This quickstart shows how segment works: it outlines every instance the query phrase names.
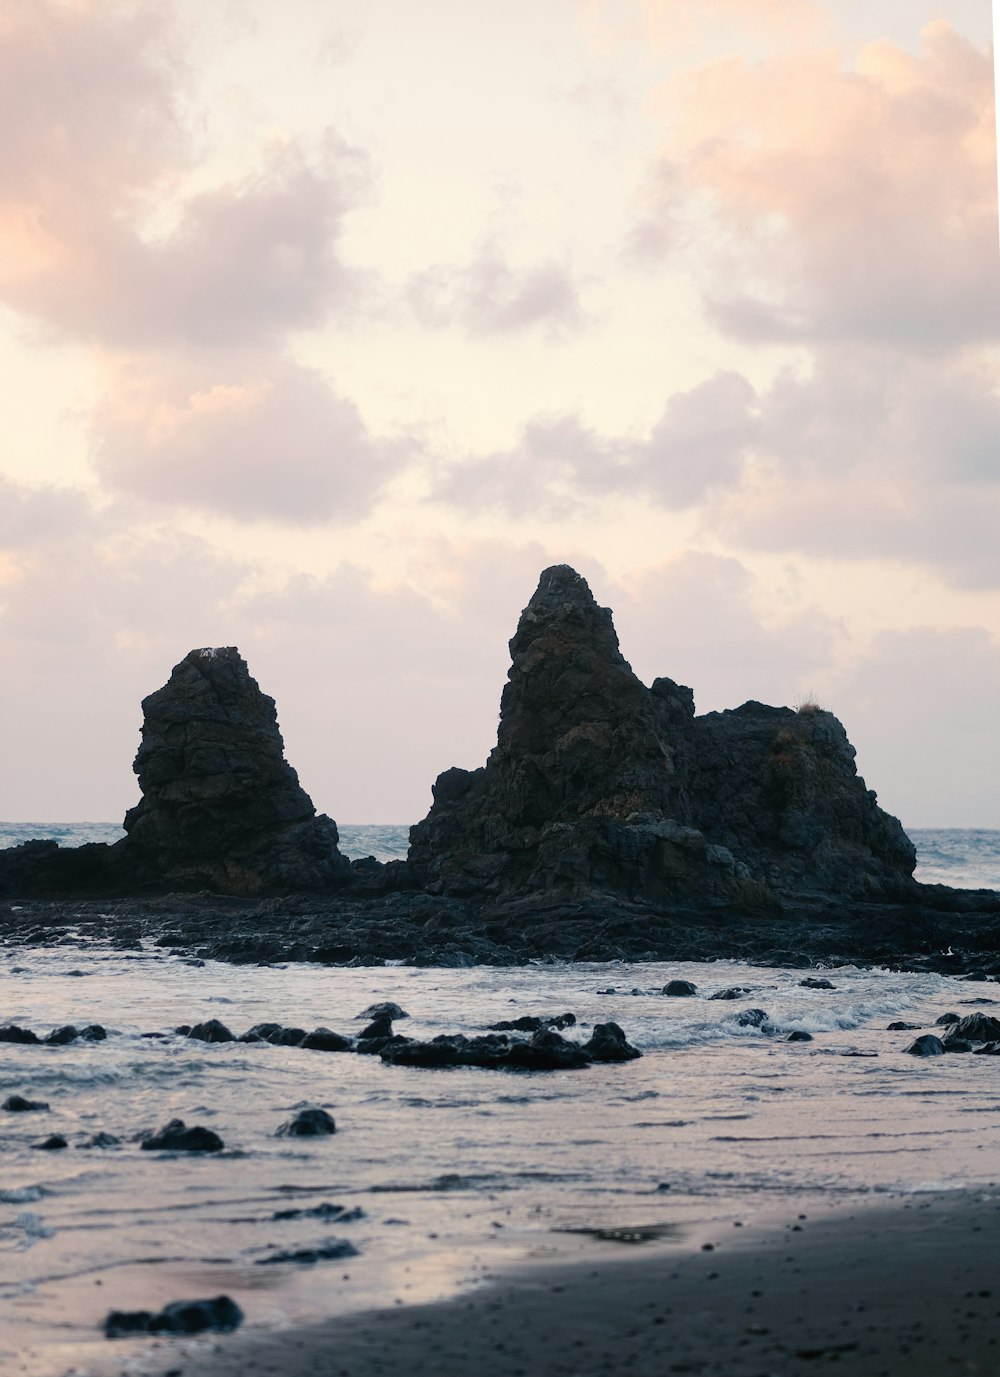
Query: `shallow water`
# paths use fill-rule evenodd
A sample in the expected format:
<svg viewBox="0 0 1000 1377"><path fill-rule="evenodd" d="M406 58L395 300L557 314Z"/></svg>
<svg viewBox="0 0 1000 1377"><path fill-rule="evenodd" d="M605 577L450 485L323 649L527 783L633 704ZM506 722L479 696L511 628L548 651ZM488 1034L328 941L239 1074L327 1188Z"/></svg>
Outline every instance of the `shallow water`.
<svg viewBox="0 0 1000 1377"><path fill-rule="evenodd" d="M570 1230L647 1228L679 1240L711 1225L760 1218L795 1201L824 1204L987 1184L1000 1177L994 1147L1000 1121L1000 1060L964 1056L918 1061L902 1051L914 1034L885 1031L896 1018L927 1026L943 1011L967 1012L1000 996L998 988L937 975L844 969L828 971L834 991L801 988L802 972L723 963L587 964L461 970L193 965L160 949L124 952L91 944L1 951L0 1021L26 1024L42 1034L59 1024L101 1022L111 1034L105 1043L63 1047L0 1046L0 1100L13 1092L50 1102L48 1114L0 1114L0 1309L4 1316L0 1363L20 1352L18 1372L62 1372L80 1355L100 1351L97 1327L110 1307L154 1308L185 1295L231 1294L255 1325L281 1324L344 1310L441 1296L484 1276L491 1257L545 1253ZM526 1074L389 1067L376 1058L284 1048L201 1044L169 1033L177 1025L217 1016L237 1033L262 1020L356 1033L355 1014L384 998L398 1002L412 1015L398 1029L417 1036L480 1031L498 1018L573 1010L585 1039L588 1025L613 1018L645 1055L637 1062L570 1072ZM1000 885L1000 833L917 832L921 878L974 886ZM175 1116L214 1128L227 1146L210 1157L145 1153L134 1139ZM387 859L405 854L407 828L341 827L344 851ZM275 1129L304 1101L331 1110L339 1131L330 1139L277 1139ZM0 846L48 832L70 845L122 835L107 824L68 824L64 828L0 827ZM359 1255L309 1266L262 1263L279 1249L308 1247L333 1239L349 1240ZM273 1215L327 1202L364 1213L344 1223ZM737 1027L733 1014L753 1005L767 1010L776 1034ZM699 997L679 1000L659 993L667 979L695 981ZM84 1150L80 1145L101 1129L123 1140L118 1148ZM38 1152L31 1145L55 1131L70 1140L66 1152ZM713 991L738 984L748 990L738 1001L712 1001ZM813 1033L809 1044L780 1041L793 1028Z"/></svg>
<svg viewBox="0 0 1000 1377"><path fill-rule="evenodd" d="M0 1046L0 1091L49 1101L50 1113L0 1115L0 1299L17 1342L90 1336L110 1305L162 1305L198 1279L202 1294L230 1293L259 1324L441 1293L463 1278L468 1247L509 1242L531 1249L562 1229L676 1225L765 1211L776 1200L813 1196L830 1200L984 1184L998 1175L992 1148L1000 1122L999 1061L969 1056L920 1061L902 1054L912 1034L884 1031L894 1018L927 1025L950 1007L962 1013L996 989L936 975L844 969L828 972L834 991L802 989L802 972L725 963L611 964L460 970L192 966L160 950L126 954L99 947L6 951L2 1018L43 1032L62 1023L102 1022L111 1034L105 1043L63 1047ZM216 1016L238 1033L260 1020L357 1032L354 1014L383 998L397 1001L412 1015L399 1029L418 1036L476 1030L519 1013L573 1010L583 1025L614 1018L645 1055L637 1062L570 1072L526 1074L389 1067L372 1057L141 1036ZM163 1155L142 1151L132 1139L174 1117L211 1126L227 1145L219 1156ZM279 1248L306 1247L335 1237L351 1241L361 1256L310 1267L259 1264ZM334 1138L276 1139L275 1130L302 1101L326 1106L338 1122ZM276 1222L275 1212L327 1202L363 1209L364 1217L338 1226L309 1217ZM815 1041L796 1045L733 1023L735 1011L763 1007L778 1030L811 1030ZM701 995L679 1000L658 993L667 978L694 979ZM82 1150L79 1145L101 1129L123 1140L119 1148ZM54 1131L70 1140L66 1152L38 1152L31 1145ZM738 1001L712 1001L706 996L731 984L749 989Z"/></svg>

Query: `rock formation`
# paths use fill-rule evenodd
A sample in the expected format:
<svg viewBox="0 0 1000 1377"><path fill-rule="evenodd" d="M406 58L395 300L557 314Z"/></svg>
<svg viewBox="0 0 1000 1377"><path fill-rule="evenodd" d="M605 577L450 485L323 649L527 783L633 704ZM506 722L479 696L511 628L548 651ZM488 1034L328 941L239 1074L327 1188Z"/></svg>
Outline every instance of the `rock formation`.
<svg viewBox="0 0 1000 1377"><path fill-rule="evenodd" d="M696 717L691 690L662 677L647 690L620 653L609 609L598 607L584 579L567 565L546 569L510 643L512 663L502 697L498 741L485 766L472 772L452 768L437 778L430 814L411 830L410 862L427 886L438 893L500 897L524 894L610 892L629 899L666 905L764 907L785 893L822 893L875 898L899 897L910 882L916 856L898 821L881 811L854 767L854 752L838 719L817 709L798 713L750 702L735 711Z"/></svg>
<svg viewBox="0 0 1000 1377"><path fill-rule="evenodd" d="M133 767L138 776L143 798L123 819L127 837L115 847L117 865L148 877L151 883L178 889L205 889L244 895L330 889L346 882L350 862L339 853L337 825L327 816L319 816L285 757L273 699L262 693L236 647L192 650L174 669L166 685L143 700L142 739Z"/></svg>

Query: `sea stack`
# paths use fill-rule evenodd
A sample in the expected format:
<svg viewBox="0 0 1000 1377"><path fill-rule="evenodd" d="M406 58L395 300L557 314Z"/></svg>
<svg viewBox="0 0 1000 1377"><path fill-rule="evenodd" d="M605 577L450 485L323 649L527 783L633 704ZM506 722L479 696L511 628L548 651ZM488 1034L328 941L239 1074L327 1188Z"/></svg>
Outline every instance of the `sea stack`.
<svg viewBox="0 0 1000 1377"><path fill-rule="evenodd" d="M763 908L780 905L783 896L826 893L869 898L901 897L911 881L915 852L897 820L881 811L854 767L854 752L838 719L816 708L801 712L751 703L733 711L696 717L692 691L664 677L645 688L621 654L610 611L597 605L585 580L567 565L545 570L510 643L512 663L502 697L497 744L483 769L450 769L438 778L429 815L411 830L410 861L427 887L447 894L504 897L560 891L577 897L602 892L656 906Z"/></svg>
<svg viewBox="0 0 1000 1377"><path fill-rule="evenodd" d="M316 812L294 769L286 762L273 699L262 692L236 647L193 649L173 670L167 684L143 700L142 740L134 763L143 797L124 817L125 839L114 847L116 867L158 888L201 889L246 896L335 889L347 881L350 862L339 852L337 824Z"/></svg>

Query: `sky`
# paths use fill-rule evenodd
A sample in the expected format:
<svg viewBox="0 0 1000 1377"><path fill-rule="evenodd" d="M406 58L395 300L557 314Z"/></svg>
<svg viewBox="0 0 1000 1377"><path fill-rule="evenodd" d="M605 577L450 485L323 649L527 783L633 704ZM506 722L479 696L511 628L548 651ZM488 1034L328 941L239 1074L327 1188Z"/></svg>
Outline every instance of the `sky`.
<svg viewBox="0 0 1000 1377"><path fill-rule="evenodd" d="M646 683L663 674L693 687L698 709L817 700L844 721L867 783L906 826L1000 827L1000 268L992 26L989 0L371 0L363 7L344 0L0 0L0 744L0 817L12 821L118 820L133 802L142 701L193 646L237 645L277 707L288 756L318 808L344 823L416 821L440 770L481 765L494 742L509 638L544 566L570 562L614 611L623 653Z"/></svg>

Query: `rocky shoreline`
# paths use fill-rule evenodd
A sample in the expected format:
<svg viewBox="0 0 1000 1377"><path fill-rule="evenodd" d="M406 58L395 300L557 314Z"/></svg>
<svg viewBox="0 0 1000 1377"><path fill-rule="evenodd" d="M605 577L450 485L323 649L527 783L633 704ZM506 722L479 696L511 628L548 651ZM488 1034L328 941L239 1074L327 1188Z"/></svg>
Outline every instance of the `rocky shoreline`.
<svg viewBox="0 0 1000 1377"><path fill-rule="evenodd" d="M597 605L584 579L565 565L544 571L510 644L512 663L502 698L497 745L482 769L445 771L434 784L432 810L411 831L407 861L348 860L339 850L337 824L316 812L285 757L273 700L262 693L235 647L190 651L166 685L143 701L142 741L134 764L143 798L125 817L121 842L68 848L40 839L0 852L0 941L38 945L97 938L125 948L144 940L200 960L465 966L551 960L737 959L774 965L865 963L993 979L1000 974L1000 894L916 883L914 847L896 819L885 813L855 768L853 749L839 720L813 703L794 710L749 702L731 711L696 716L692 691L664 677L644 686L620 653L610 611Z"/></svg>

